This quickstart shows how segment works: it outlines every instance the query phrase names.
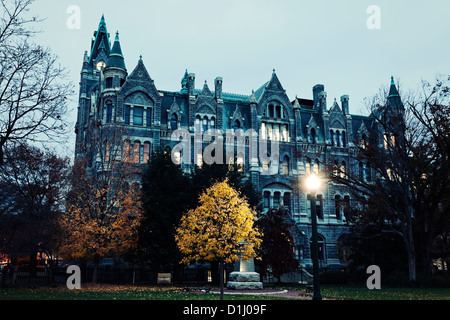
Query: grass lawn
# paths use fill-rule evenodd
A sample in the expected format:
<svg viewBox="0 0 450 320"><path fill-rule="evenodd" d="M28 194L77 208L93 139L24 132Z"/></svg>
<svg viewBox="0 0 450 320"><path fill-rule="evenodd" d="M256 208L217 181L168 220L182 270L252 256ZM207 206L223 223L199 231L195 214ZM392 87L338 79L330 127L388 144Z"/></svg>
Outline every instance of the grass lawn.
<svg viewBox="0 0 450 320"><path fill-rule="evenodd" d="M8 288L0 289L0 300L219 300L219 294L203 294L185 293L178 287L161 287L120 285L84 285L81 290L69 290L65 287L53 288L40 288L36 289L20 288ZM322 298L345 300L450 300L450 288L383 288L379 290L370 290L365 287L359 287L332 285L321 285ZM238 295L225 295L225 300L283 300L288 299L285 297ZM307 299L313 294L305 292L301 286L282 286L274 288L284 289L291 291L297 291Z"/></svg>

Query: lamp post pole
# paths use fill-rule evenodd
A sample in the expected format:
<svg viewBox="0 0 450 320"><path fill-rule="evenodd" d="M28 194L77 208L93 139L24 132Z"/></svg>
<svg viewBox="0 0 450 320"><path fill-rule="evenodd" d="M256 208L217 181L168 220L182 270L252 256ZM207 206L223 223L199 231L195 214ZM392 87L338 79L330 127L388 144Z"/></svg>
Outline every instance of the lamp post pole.
<svg viewBox="0 0 450 320"><path fill-rule="evenodd" d="M316 195L315 191L311 191L311 209L312 231L312 250L313 272L313 300L322 300L320 291L319 270L318 248L317 233L317 225L316 202Z"/></svg>

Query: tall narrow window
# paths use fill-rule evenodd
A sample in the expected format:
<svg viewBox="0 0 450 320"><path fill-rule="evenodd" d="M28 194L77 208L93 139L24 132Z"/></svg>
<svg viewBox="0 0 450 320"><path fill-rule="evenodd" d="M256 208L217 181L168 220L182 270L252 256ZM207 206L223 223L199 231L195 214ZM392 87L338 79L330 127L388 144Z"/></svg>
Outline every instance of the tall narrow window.
<svg viewBox="0 0 450 320"><path fill-rule="evenodd" d="M105 79L105 84L107 89L110 88L114 87L113 86L113 78L111 77L109 77Z"/></svg>
<svg viewBox="0 0 450 320"><path fill-rule="evenodd" d="M128 162L131 160L130 153L131 155L131 144L129 140L124 140L122 152L122 157L123 161Z"/></svg>
<svg viewBox="0 0 450 320"><path fill-rule="evenodd" d="M143 110L145 110L141 107L134 107L133 110L133 125L142 126L143 124Z"/></svg>
<svg viewBox="0 0 450 320"><path fill-rule="evenodd" d="M136 141L134 142L133 153L133 162L136 163L140 163L140 141Z"/></svg>
<svg viewBox="0 0 450 320"><path fill-rule="evenodd" d="M106 108L106 123L110 123L112 122L113 112L113 105L111 103L107 103Z"/></svg>
<svg viewBox="0 0 450 320"><path fill-rule="evenodd" d="M131 107L127 105L125 108L125 119L124 117L125 124L130 124L131 108Z"/></svg>
<svg viewBox="0 0 450 320"><path fill-rule="evenodd" d="M314 128L311 128L310 133L310 143L315 144L316 144L316 132Z"/></svg>
<svg viewBox="0 0 450 320"><path fill-rule="evenodd" d="M216 127L216 122L214 117L212 117L210 121L210 129L215 129Z"/></svg>
<svg viewBox="0 0 450 320"><path fill-rule="evenodd" d="M240 127L241 125L239 120L235 120L233 124L233 128L235 131L239 129L240 129Z"/></svg>
<svg viewBox="0 0 450 320"><path fill-rule="evenodd" d="M145 142L144 145L144 154L143 161L145 165L148 161L150 157L150 142Z"/></svg>
<svg viewBox="0 0 450 320"><path fill-rule="evenodd" d="M146 111L146 126L149 127L152 125L152 108L147 108Z"/></svg>
<svg viewBox="0 0 450 320"><path fill-rule="evenodd" d="M170 124L170 129L173 130L177 130L178 128L178 117L176 113L173 113L171 117Z"/></svg>
<svg viewBox="0 0 450 320"><path fill-rule="evenodd" d="M268 209L270 206L270 192L268 191L264 191L264 208Z"/></svg>
<svg viewBox="0 0 450 320"><path fill-rule="evenodd" d="M389 146L389 136L386 134L383 135L384 139L384 146L385 150L388 150Z"/></svg>
<svg viewBox="0 0 450 320"><path fill-rule="evenodd" d="M204 131L205 133L208 129L208 120L207 116L204 116L202 124L203 133Z"/></svg>
<svg viewBox="0 0 450 320"><path fill-rule="evenodd" d="M285 192L283 198L283 205L286 209L291 210L291 193L287 192Z"/></svg>
<svg viewBox="0 0 450 320"><path fill-rule="evenodd" d="M310 159L306 159L305 167L306 173L307 175L311 175L311 161Z"/></svg>
<svg viewBox="0 0 450 320"><path fill-rule="evenodd" d="M261 138L262 140L266 140L267 138L266 123L263 122L261 125Z"/></svg>
<svg viewBox="0 0 450 320"><path fill-rule="evenodd" d="M333 147L335 143L334 140L335 142L334 135L334 131L332 130L330 130L330 136L331 144Z"/></svg>
<svg viewBox="0 0 450 320"><path fill-rule="evenodd" d="M313 169L313 171L316 175L319 174L319 161L317 158L314 162Z"/></svg>
<svg viewBox="0 0 450 320"><path fill-rule="evenodd" d="M289 173L289 158L286 154L286 157L285 155L283 159L282 170L282 174L284 175L288 175Z"/></svg>
<svg viewBox="0 0 450 320"><path fill-rule="evenodd" d="M278 208L280 204L281 193L280 192L276 192L274 193L273 202L273 206L274 208Z"/></svg>
<svg viewBox="0 0 450 320"><path fill-rule="evenodd" d="M273 105L269 105L268 107L268 111L269 117L273 118L274 116L274 107Z"/></svg>
<svg viewBox="0 0 450 320"><path fill-rule="evenodd" d="M342 145L345 149L346 145L346 135L345 131L342 131Z"/></svg>
<svg viewBox="0 0 450 320"><path fill-rule="evenodd" d="M339 148L341 145L340 141L341 139L341 135L339 131L336 131L335 136L336 144Z"/></svg>
<svg viewBox="0 0 450 320"><path fill-rule="evenodd" d="M363 134L360 142L361 146L361 148L366 149L367 143L367 138L365 134Z"/></svg>
<svg viewBox="0 0 450 320"><path fill-rule="evenodd" d="M316 198L316 211L317 217L318 219L322 219L324 218L323 211L323 196L321 195L317 195Z"/></svg>
<svg viewBox="0 0 450 320"><path fill-rule="evenodd" d="M283 125L282 128L282 141L289 142L289 138L288 129L287 125Z"/></svg>
<svg viewBox="0 0 450 320"><path fill-rule="evenodd" d="M201 127L201 119L199 115L197 115L195 119L195 132L197 133L201 132L200 125Z"/></svg>
<svg viewBox="0 0 450 320"><path fill-rule="evenodd" d="M110 143L107 139L105 145L105 162L109 162L110 161L111 153L111 148Z"/></svg>
<svg viewBox="0 0 450 320"><path fill-rule="evenodd" d="M275 117L280 119L281 117L281 111L282 113L281 108L281 106L277 105L275 109Z"/></svg>
<svg viewBox="0 0 450 320"><path fill-rule="evenodd" d="M350 211L350 196L346 195L345 197L344 195L344 216L347 221L349 221L351 218Z"/></svg>
<svg viewBox="0 0 450 320"><path fill-rule="evenodd" d="M342 209L341 200L342 202L341 197L340 195L336 195L335 198L335 214L337 219L340 220L341 218L341 211Z"/></svg>
<svg viewBox="0 0 450 320"><path fill-rule="evenodd" d="M340 169L340 177L344 179L347 177L346 170L346 162L344 161L342 161Z"/></svg>

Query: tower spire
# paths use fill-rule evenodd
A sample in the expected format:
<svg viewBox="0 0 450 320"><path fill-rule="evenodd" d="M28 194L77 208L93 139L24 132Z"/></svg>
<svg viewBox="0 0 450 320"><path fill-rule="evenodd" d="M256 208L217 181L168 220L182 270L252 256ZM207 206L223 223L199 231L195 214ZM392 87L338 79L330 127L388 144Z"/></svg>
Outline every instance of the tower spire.
<svg viewBox="0 0 450 320"><path fill-rule="evenodd" d="M115 40L106 63L106 68L110 67L114 67L119 68L126 70L124 59L120 43L119 37L119 33L117 30Z"/></svg>

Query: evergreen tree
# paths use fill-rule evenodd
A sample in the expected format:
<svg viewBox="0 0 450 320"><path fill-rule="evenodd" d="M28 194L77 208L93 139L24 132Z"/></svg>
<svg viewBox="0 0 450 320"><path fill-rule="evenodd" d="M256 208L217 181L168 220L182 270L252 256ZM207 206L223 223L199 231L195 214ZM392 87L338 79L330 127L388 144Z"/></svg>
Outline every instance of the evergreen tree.
<svg viewBox="0 0 450 320"><path fill-rule="evenodd" d="M174 239L176 226L178 225L182 215L187 209L192 200L193 195L190 185L190 180L188 176L184 174L180 166L173 163L170 152L166 151L162 149L158 149L153 153L152 157L144 171L142 178L142 190L144 215L139 232L138 248L135 253L135 262L142 264L150 265L155 274L162 268L178 267L181 258ZM177 281L179 274L177 271L175 277Z"/></svg>

